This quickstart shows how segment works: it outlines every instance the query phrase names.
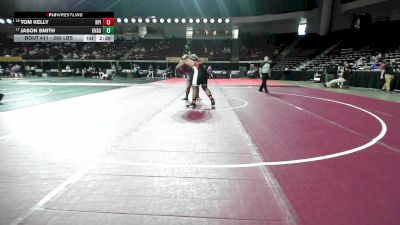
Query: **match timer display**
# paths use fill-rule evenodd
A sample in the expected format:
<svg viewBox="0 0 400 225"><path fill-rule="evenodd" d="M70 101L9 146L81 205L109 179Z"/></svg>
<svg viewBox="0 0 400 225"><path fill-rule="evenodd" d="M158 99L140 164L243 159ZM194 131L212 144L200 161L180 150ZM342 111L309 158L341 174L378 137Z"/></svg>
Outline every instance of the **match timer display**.
<svg viewBox="0 0 400 225"><path fill-rule="evenodd" d="M14 42L114 42L114 12L14 12Z"/></svg>

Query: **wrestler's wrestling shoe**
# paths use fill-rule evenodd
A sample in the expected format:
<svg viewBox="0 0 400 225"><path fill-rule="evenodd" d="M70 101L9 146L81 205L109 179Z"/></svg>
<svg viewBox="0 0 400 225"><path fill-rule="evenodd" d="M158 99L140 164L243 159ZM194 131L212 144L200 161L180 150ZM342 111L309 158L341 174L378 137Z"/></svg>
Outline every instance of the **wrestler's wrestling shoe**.
<svg viewBox="0 0 400 225"><path fill-rule="evenodd" d="M197 107L196 106L196 103L192 102L190 104L186 104L186 107L193 108Z"/></svg>
<svg viewBox="0 0 400 225"><path fill-rule="evenodd" d="M211 102L211 106L213 106L214 108L215 104L215 99L212 99Z"/></svg>
<svg viewBox="0 0 400 225"><path fill-rule="evenodd" d="M188 100L188 98L184 97L186 98L182 98L182 100ZM200 96L199 98L198 96L197 100L201 100Z"/></svg>

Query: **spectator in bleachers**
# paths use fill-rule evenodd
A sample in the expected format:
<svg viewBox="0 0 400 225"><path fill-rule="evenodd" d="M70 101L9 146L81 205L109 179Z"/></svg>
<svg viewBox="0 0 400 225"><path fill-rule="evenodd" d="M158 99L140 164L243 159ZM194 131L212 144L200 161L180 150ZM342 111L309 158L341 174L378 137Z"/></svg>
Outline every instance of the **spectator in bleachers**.
<svg viewBox="0 0 400 225"><path fill-rule="evenodd" d="M375 70L379 69L379 65L378 64L374 62L375 63L371 63L370 68L370 70Z"/></svg>
<svg viewBox="0 0 400 225"><path fill-rule="evenodd" d="M357 61L356 64L358 67L362 67L364 64L364 57L360 57Z"/></svg>
<svg viewBox="0 0 400 225"><path fill-rule="evenodd" d="M375 60L377 61L381 61L382 57L382 55L383 54L379 53L375 56Z"/></svg>
<svg viewBox="0 0 400 225"><path fill-rule="evenodd" d="M277 49L275 49L273 54L274 56L274 58L278 56L279 54L279 50Z"/></svg>

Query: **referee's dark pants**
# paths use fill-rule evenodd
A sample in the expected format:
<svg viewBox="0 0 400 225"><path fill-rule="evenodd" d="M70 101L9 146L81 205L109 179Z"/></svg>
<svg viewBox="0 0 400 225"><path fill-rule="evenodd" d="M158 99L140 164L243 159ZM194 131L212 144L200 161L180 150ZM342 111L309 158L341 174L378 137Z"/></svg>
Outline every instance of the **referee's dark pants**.
<svg viewBox="0 0 400 225"><path fill-rule="evenodd" d="M264 88L265 90L266 91L264 92L269 93L267 87L267 83L266 85L267 81L268 75L267 73L262 73L262 82L260 87L259 90L261 93Z"/></svg>

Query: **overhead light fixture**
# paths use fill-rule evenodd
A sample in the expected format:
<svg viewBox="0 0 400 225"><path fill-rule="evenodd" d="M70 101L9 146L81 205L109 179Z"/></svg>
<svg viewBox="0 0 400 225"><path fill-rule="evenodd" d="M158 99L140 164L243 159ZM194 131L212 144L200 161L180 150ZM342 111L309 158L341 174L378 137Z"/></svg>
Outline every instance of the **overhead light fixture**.
<svg viewBox="0 0 400 225"><path fill-rule="evenodd" d="M0 19L0 24L5 24L5 20L1 18Z"/></svg>
<svg viewBox="0 0 400 225"><path fill-rule="evenodd" d="M184 18L182 18L181 21L182 23L186 23L186 19Z"/></svg>
<svg viewBox="0 0 400 225"><path fill-rule="evenodd" d="M179 19L177 18L175 18L174 21L175 23L179 23Z"/></svg>
<svg viewBox="0 0 400 225"><path fill-rule="evenodd" d="M128 18L124 18L124 23L128 23L129 22Z"/></svg>
<svg viewBox="0 0 400 225"><path fill-rule="evenodd" d="M200 19L198 17L195 21L196 23L200 23Z"/></svg>
<svg viewBox="0 0 400 225"><path fill-rule="evenodd" d="M150 21L149 17L148 19L147 17L145 20L146 23L149 23Z"/></svg>
<svg viewBox="0 0 400 225"><path fill-rule="evenodd" d="M167 20L167 23L171 23L172 21L169 17Z"/></svg>
<svg viewBox="0 0 400 225"><path fill-rule="evenodd" d="M225 23L229 23L230 21L229 17L228 19L227 17L225 20Z"/></svg>
<svg viewBox="0 0 400 225"><path fill-rule="evenodd" d="M131 18L131 22L134 23L136 23L136 19L135 18Z"/></svg>
<svg viewBox="0 0 400 225"><path fill-rule="evenodd" d="M216 21L218 21L218 23L222 23L222 19L220 18Z"/></svg>
<svg viewBox="0 0 400 225"><path fill-rule="evenodd" d="M160 19L160 23L164 23L165 20L162 18Z"/></svg>
<svg viewBox="0 0 400 225"><path fill-rule="evenodd" d="M189 23L193 23L194 20L191 18L189 19Z"/></svg>
<svg viewBox="0 0 400 225"><path fill-rule="evenodd" d="M121 18L117 18L117 22L120 23L122 22L122 19Z"/></svg>
<svg viewBox="0 0 400 225"><path fill-rule="evenodd" d="M138 18L137 22L138 20L138 23L142 23L143 21L143 19L142 18Z"/></svg>
<svg viewBox="0 0 400 225"><path fill-rule="evenodd" d="M153 18L155 19L152 19L153 24L154 23L157 23L157 19Z"/></svg>
<svg viewBox="0 0 400 225"><path fill-rule="evenodd" d="M207 23L208 22L207 18L204 18L203 21L203 23Z"/></svg>
<svg viewBox="0 0 400 225"><path fill-rule="evenodd" d="M214 23L215 21L216 20L212 18L211 20L210 18L210 23Z"/></svg>

